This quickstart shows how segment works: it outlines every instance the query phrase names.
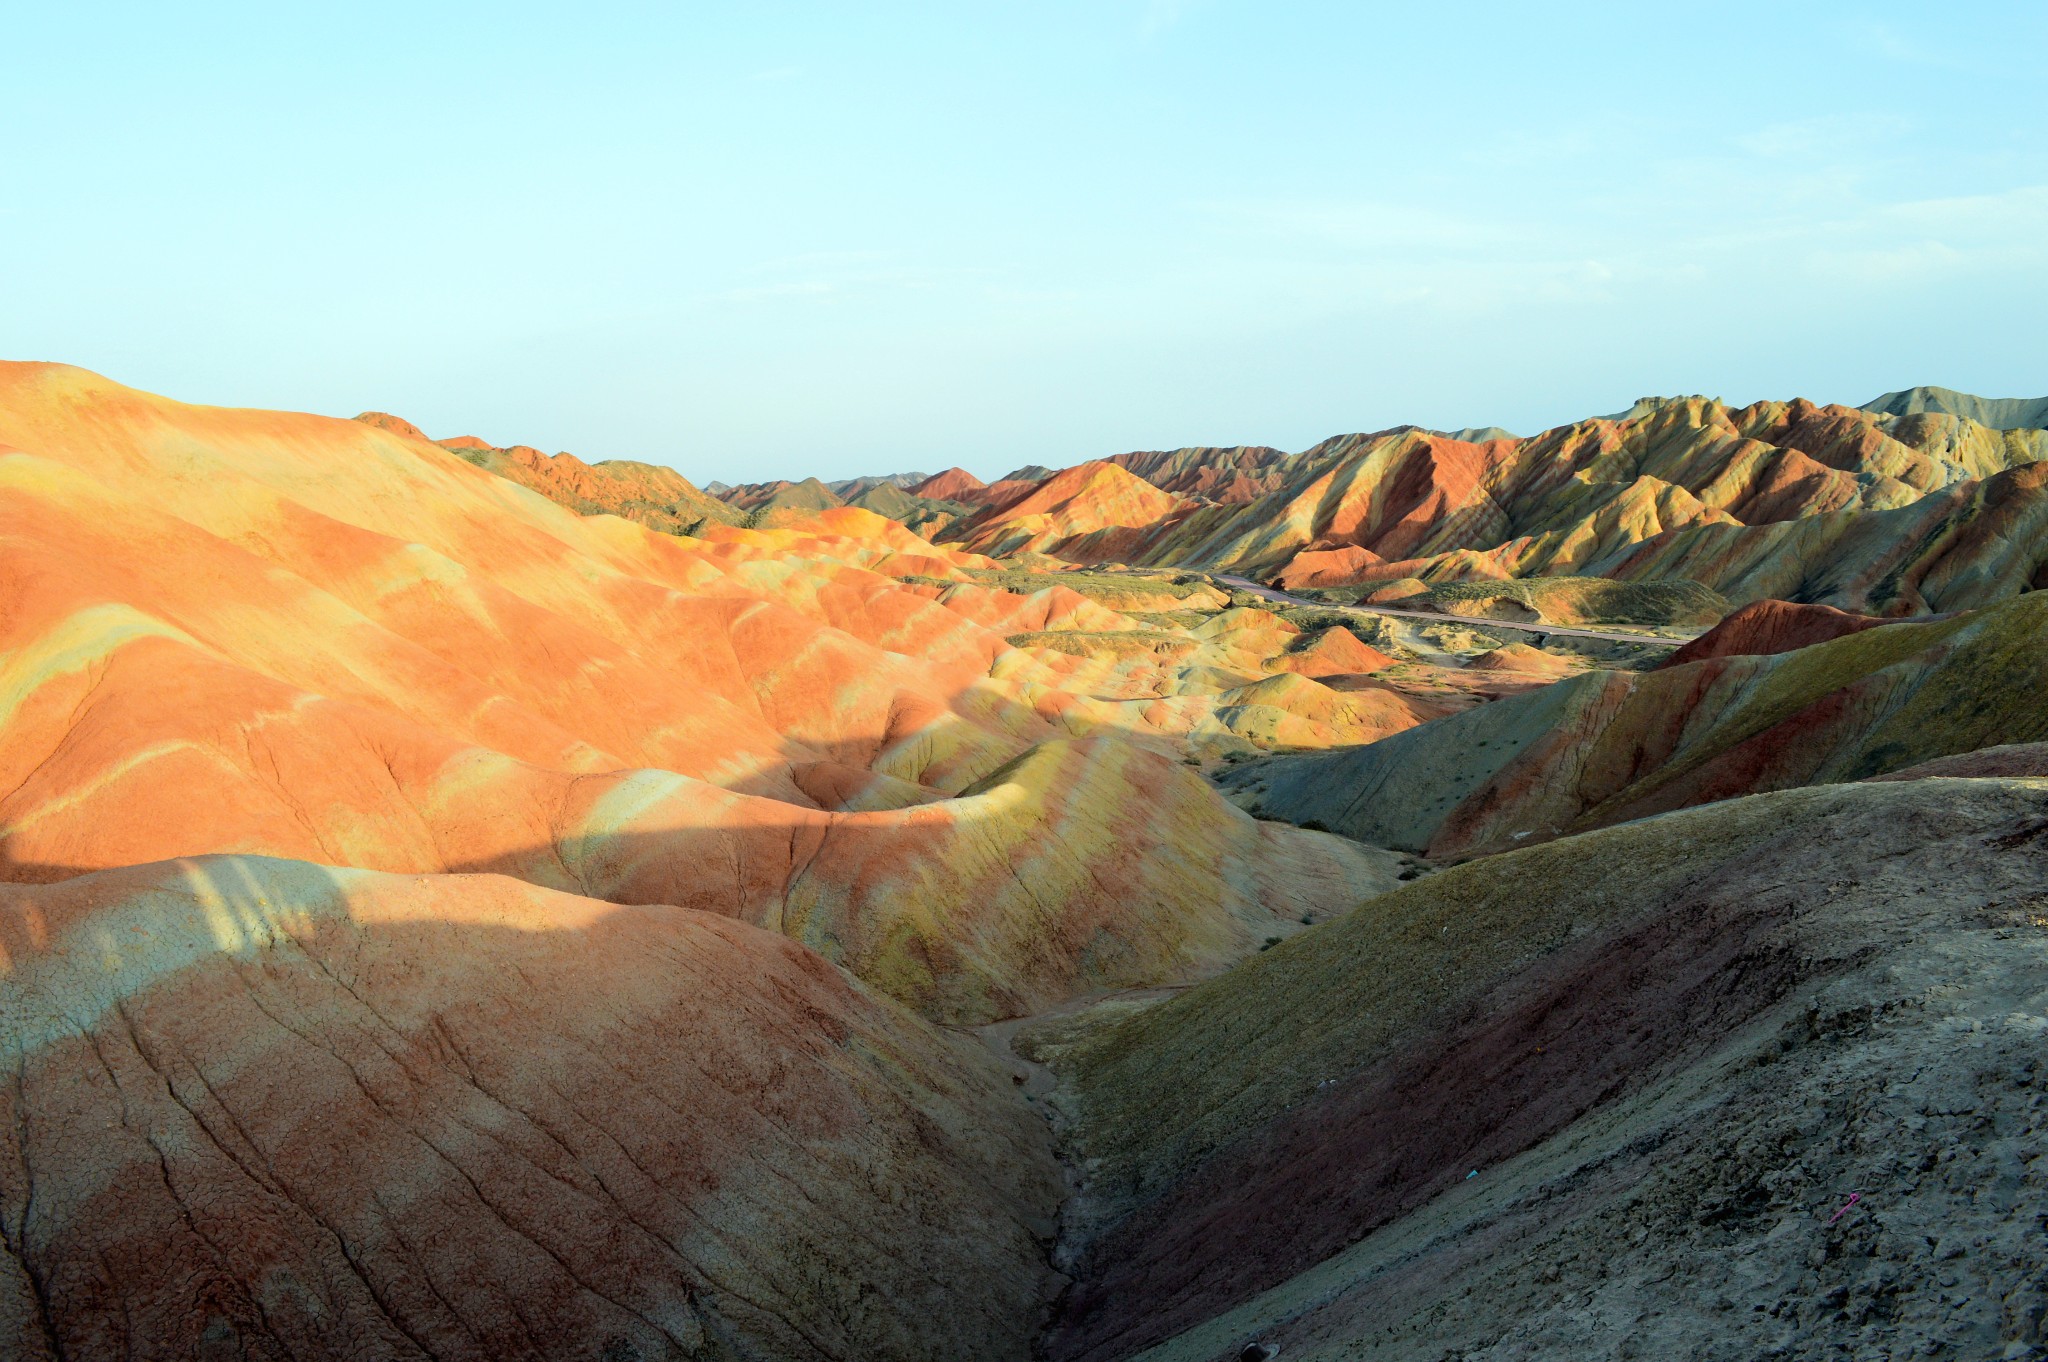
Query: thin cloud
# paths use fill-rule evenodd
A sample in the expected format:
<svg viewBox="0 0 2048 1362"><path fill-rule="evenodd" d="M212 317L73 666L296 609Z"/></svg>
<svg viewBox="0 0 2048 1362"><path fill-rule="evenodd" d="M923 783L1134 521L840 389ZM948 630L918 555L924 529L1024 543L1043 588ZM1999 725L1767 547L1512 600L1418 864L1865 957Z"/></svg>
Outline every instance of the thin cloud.
<svg viewBox="0 0 2048 1362"><path fill-rule="evenodd" d="M879 252L822 253L783 264L785 277L761 277L759 281L719 291L710 296L732 304L795 300L833 301L843 296L886 291L929 291L982 280L992 273L985 268L882 264ZM772 275L772 271L756 270L757 276Z"/></svg>
<svg viewBox="0 0 2048 1362"><path fill-rule="evenodd" d="M1934 282L1965 273L1980 262L1942 242L1932 240L1887 248L1866 250L1823 250L1812 253L1808 262L1817 271L1866 286L1888 286Z"/></svg>
<svg viewBox="0 0 2048 1362"><path fill-rule="evenodd" d="M1369 251L1419 247L1434 250L1500 245L1513 241L1519 233L1497 213L1464 212L1412 201L1276 200L1211 201L1197 206L1222 225L1255 237L1266 236L1285 241L1310 241L1344 250Z"/></svg>
<svg viewBox="0 0 2048 1362"><path fill-rule="evenodd" d="M835 285L819 280L790 281L758 286L747 286L724 291L717 296L729 302L744 303L803 297L815 297L835 292Z"/></svg>
<svg viewBox="0 0 2048 1362"><path fill-rule="evenodd" d="M1956 56L1936 50L1925 43L1911 39L1889 24L1880 22L1867 22L1851 28L1851 43L1867 54L1903 64L1949 69L1964 69L1968 64Z"/></svg>
<svg viewBox="0 0 2048 1362"><path fill-rule="evenodd" d="M1911 124L1904 118L1864 113L1855 116L1831 115L1774 123L1734 138L1736 145L1751 154L1770 159L1809 159L1857 151L1894 139L1910 130Z"/></svg>
<svg viewBox="0 0 2048 1362"><path fill-rule="evenodd" d="M2031 185L1988 194L1915 200L1892 205L1885 212L1896 219L1932 229L1968 230L2038 242L2048 239L2048 185Z"/></svg>
<svg viewBox="0 0 2048 1362"><path fill-rule="evenodd" d="M1193 6L1195 0L1147 0L1143 16L1139 25L1139 33L1142 38L1149 40L1177 26Z"/></svg>

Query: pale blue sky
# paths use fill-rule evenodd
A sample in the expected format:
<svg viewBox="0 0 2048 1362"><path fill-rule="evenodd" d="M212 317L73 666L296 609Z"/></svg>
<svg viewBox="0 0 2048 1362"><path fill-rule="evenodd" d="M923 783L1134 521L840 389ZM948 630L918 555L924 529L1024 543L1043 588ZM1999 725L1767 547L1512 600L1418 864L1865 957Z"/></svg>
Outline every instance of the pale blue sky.
<svg viewBox="0 0 2048 1362"><path fill-rule="evenodd" d="M1369 4L1172 0L828 4L23 6L0 10L9 59L0 168L0 356L67 360L185 399L351 413L384 407L432 431L672 463L700 480L1069 462L1133 448L1254 441L1296 449L1329 434L1401 423L1537 428L1667 391L1851 401L1924 381L2000 396L2048 394L2048 4Z"/></svg>

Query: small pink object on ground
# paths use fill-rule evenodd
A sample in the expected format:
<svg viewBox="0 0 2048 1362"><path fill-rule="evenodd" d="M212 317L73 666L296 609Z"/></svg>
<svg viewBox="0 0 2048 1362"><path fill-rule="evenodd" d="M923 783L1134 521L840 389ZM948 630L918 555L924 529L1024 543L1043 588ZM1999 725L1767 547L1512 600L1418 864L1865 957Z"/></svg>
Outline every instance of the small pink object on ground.
<svg viewBox="0 0 2048 1362"><path fill-rule="evenodd" d="M1846 1203L1830 1218L1828 1224L1832 1225L1842 1217L1852 1207L1860 1200L1860 1192L1853 1192Z"/></svg>

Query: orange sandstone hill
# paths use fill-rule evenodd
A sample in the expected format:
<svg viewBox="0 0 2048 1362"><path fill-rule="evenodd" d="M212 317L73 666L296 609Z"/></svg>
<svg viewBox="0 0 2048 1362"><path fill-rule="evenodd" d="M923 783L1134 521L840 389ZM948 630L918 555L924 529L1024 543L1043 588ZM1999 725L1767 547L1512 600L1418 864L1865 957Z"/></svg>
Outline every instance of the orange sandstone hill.
<svg viewBox="0 0 2048 1362"><path fill-rule="evenodd" d="M1059 1279L1046 1260L1059 1190L1044 1127L985 1052L935 1025L1012 1017L1102 990L1178 984L1216 972L1394 882L1395 856L1239 813L1187 765L1210 747L1363 740L1430 717L1391 691L1355 700L1310 681L1254 694L1297 627L1158 633L1167 653L1119 658L1112 641L1071 653L1036 640L1122 638L1137 622L1053 582L1013 593L993 565L850 506L764 529L705 523L686 535L561 506L577 464L517 461L548 495L391 423L185 405L57 365L0 365L0 1033L12 1051L0 1327L5 1356L1024 1358Z"/></svg>
<svg viewBox="0 0 2048 1362"><path fill-rule="evenodd" d="M1192 507L1112 462L1092 462L1051 475L1017 497L995 504L951 529L945 537L977 552L1002 555L1040 551L1082 562L1109 561L1131 556L1126 550L1138 544L1142 532Z"/></svg>
<svg viewBox="0 0 2048 1362"><path fill-rule="evenodd" d="M709 912L614 905L497 876L388 875L247 856L212 856L90 874L53 885L0 885L1 1006L15 1070L5 1100L7 1252L0 1255L0 1353L12 1359L273 1357L330 1358L1028 1357L1031 1333L1056 1282L1041 1250L1060 1187L1040 1126L993 1062L878 997L791 940Z"/></svg>
<svg viewBox="0 0 2048 1362"><path fill-rule="evenodd" d="M434 446L357 421L184 406L60 367L0 369L0 444L6 444L11 702L0 769L0 864L18 882L203 853L253 853L399 873L491 872L611 901L695 906L791 933L935 1017L986 1019L1049 1004L1079 988L1139 985L1208 972L1354 896L1385 872L1351 843L1245 819L1176 761L1196 742L1270 743L1287 704L1307 704L1302 741L1378 736L1422 717L1390 696L1372 713L1307 696L1243 698L1263 659L1192 639L1186 667L1132 671L1010 641L977 621L987 607L902 580L970 582L974 564L861 509L829 509L801 528L658 534L611 516L582 517Z"/></svg>
<svg viewBox="0 0 2048 1362"><path fill-rule="evenodd" d="M953 467L920 482L908 489L913 495L935 500L965 502L973 499L974 494L982 492L987 484L962 468Z"/></svg>

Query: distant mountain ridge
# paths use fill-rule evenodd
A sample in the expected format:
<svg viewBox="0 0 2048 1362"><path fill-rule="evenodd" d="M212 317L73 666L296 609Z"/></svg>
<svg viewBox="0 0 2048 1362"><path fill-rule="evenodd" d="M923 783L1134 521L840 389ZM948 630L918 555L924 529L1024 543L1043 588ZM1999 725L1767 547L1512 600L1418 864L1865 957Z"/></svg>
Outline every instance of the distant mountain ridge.
<svg viewBox="0 0 2048 1362"><path fill-rule="evenodd" d="M1447 438L1472 443L1483 443L1500 439L1513 439L1520 438L1500 426L1486 426L1484 427L1468 427L1453 431L1440 431L1435 433L1443 434Z"/></svg>
<svg viewBox="0 0 2048 1362"><path fill-rule="evenodd" d="M1141 451L1114 456L1103 462L1120 466L1162 490L1179 495L1228 504L1248 503L1281 485L1283 467L1291 455L1276 448L1260 446L1190 447L1169 451Z"/></svg>
<svg viewBox="0 0 2048 1362"><path fill-rule="evenodd" d="M2048 399L1986 399L1934 386L1891 392L1862 407L1762 401L1739 409L1706 395L1640 398L1627 409L1520 438L1497 426L1444 432L1412 425L1333 437L1296 454L1268 446L1193 447L1125 453L1060 469L1031 463L988 485L963 469L696 488L669 470L618 460L596 465L462 436L439 442L468 460L524 483L581 512L611 511L678 534L710 522L769 526L846 505L872 511L928 537L988 554L1042 553L1079 562L1229 569L1293 587L1405 600L1457 582L1564 576L1698 584L1736 604L1776 597L1891 615L1969 608L2048 583L2048 553L2035 529L2048 523ZM360 421L424 439L400 418L366 412Z"/></svg>
<svg viewBox="0 0 2048 1362"><path fill-rule="evenodd" d="M2048 491L2036 465L2048 459L2048 430L1996 427L1932 409L1901 415L1794 400L1732 408L1714 397L1641 398L1627 410L1519 438L1484 427L1450 436L1412 426L1332 438L1295 455L1257 446L1136 453L1077 467L1118 468L1171 494L1154 502L1097 475L1039 496L1075 469L1033 480L1030 466L975 496L984 508L940 536L989 554L1041 552L1072 561L1217 568L1305 586L1377 592L1391 584L1417 594L1443 582L1584 575L1636 582L1695 581L1737 604L1772 596L1895 615L1974 607L2048 580L2048 548L2032 528L2048 516Z"/></svg>
<svg viewBox="0 0 2048 1362"><path fill-rule="evenodd" d="M765 527L839 506L859 507L895 521L927 537L945 528L971 509L960 502L907 490L939 484L947 476L912 472L823 483L815 477L796 482L783 480L723 488L717 494L723 501L746 512L749 524Z"/></svg>
<svg viewBox="0 0 2048 1362"><path fill-rule="evenodd" d="M1994 429L2012 430L2048 428L2048 397L1990 399L1935 386L1923 386L1885 394L1863 406L1863 410L1894 416L1934 413L1958 416Z"/></svg>
<svg viewBox="0 0 2048 1362"><path fill-rule="evenodd" d="M709 524L740 524L743 514L697 487L673 468L628 460L607 460L589 464L566 452L550 455L527 445L496 447L476 436L460 436L436 442L410 422L387 413L364 412L355 421L408 438L436 444L465 461L527 487L581 514L614 514L666 533L690 534Z"/></svg>
<svg viewBox="0 0 2048 1362"><path fill-rule="evenodd" d="M826 486L839 496L850 500L874 488L885 485L906 491L927 480L930 475L919 470L881 475L864 475L859 477L826 482Z"/></svg>

